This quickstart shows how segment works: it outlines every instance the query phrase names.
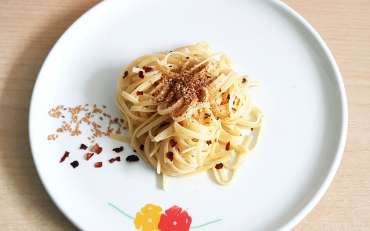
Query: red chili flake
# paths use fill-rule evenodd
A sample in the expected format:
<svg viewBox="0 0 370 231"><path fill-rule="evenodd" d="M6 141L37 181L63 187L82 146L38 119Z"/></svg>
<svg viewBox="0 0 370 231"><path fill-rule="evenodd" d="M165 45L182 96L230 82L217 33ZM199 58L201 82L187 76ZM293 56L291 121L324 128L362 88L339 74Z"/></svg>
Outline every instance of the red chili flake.
<svg viewBox="0 0 370 231"><path fill-rule="evenodd" d="M101 163L103 162L96 162L94 165L95 168L101 168L103 164Z"/></svg>
<svg viewBox="0 0 370 231"><path fill-rule="evenodd" d="M142 91L137 91L136 94L137 95L139 96L144 94L144 92Z"/></svg>
<svg viewBox="0 0 370 231"><path fill-rule="evenodd" d="M144 66L143 65L143 69L146 73L151 71L154 69L152 67Z"/></svg>
<svg viewBox="0 0 370 231"><path fill-rule="evenodd" d="M78 167L79 166L79 162L75 160L76 161L71 162L70 165L74 168Z"/></svg>
<svg viewBox="0 0 370 231"><path fill-rule="evenodd" d="M80 149L85 150L88 148L85 144L82 143L80 146Z"/></svg>
<svg viewBox="0 0 370 231"><path fill-rule="evenodd" d="M62 162L68 157L70 153L67 151L66 150L59 162L61 163Z"/></svg>
<svg viewBox="0 0 370 231"><path fill-rule="evenodd" d="M255 130L252 128L251 128L250 127L251 131Z"/></svg>
<svg viewBox="0 0 370 231"><path fill-rule="evenodd" d="M186 57L186 59L189 59L191 57Z"/></svg>
<svg viewBox="0 0 370 231"><path fill-rule="evenodd" d="M129 162L134 162L139 161L139 160L138 156L134 155L130 155L126 157L126 161Z"/></svg>
<svg viewBox="0 0 370 231"><path fill-rule="evenodd" d="M171 147L175 147L177 145L177 141L173 139L172 138L169 142L171 146Z"/></svg>
<svg viewBox="0 0 370 231"><path fill-rule="evenodd" d="M215 168L218 169L222 169L223 168L223 164L221 163L219 163L215 165Z"/></svg>
<svg viewBox="0 0 370 231"><path fill-rule="evenodd" d="M211 140L207 140L206 142L208 145L212 144L212 141Z"/></svg>
<svg viewBox="0 0 370 231"><path fill-rule="evenodd" d="M143 71L139 71L138 75L140 78L144 78L144 74Z"/></svg>
<svg viewBox="0 0 370 231"><path fill-rule="evenodd" d="M121 157L119 156L114 158L109 159L109 162L112 163L116 161L121 161Z"/></svg>
<svg viewBox="0 0 370 231"><path fill-rule="evenodd" d="M224 105L228 103L230 99L230 94L227 94L226 98L224 98L224 92L222 95L222 100L221 105Z"/></svg>
<svg viewBox="0 0 370 231"><path fill-rule="evenodd" d="M173 161L174 157L174 153L170 151L171 152L167 152L166 157L171 161Z"/></svg>
<svg viewBox="0 0 370 231"><path fill-rule="evenodd" d="M246 83L247 81L246 77L245 79L244 77L242 80L242 83Z"/></svg>
<svg viewBox="0 0 370 231"><path fill-rule="evenodd" d="M193 142L197 142L199 140L197 138L193 138L191 139Z"/></svg>
<svg viewBox="0 0 370 231"><path fill-rule="evenodd" d="M212 115L208 113L205 113L204 115L204 119L206 119L210 117Z"/></svg>
<svg viewBox="0 0 370 231"><path fill-rule="evenodd" d="M85 155L85 159L88 160L95 154L93 153L86 153Z"/></svg>
<svg viewBox="0 0 370 231"><path fill-rule="evenodd" d="M226 145L225 149L227 150L225 151L229 151L230 149L230 143L229 141Z"/></svg>
<svg viewBox="0 0 370 231"><path fill-rule="evenodd" d="M111 150L117 153L122 152L124 149L124 147L122 146L114 148Z"/></svg>
<svg viewBox="0 0 370 231"><path fill-rule="evenodd" d="M139 147L140 149L141 150L143 151L144 149L144 145L142 144L141 143Z"/></svg>
<svg viewBox="0 0 370 231"><path fill-rule="evenodd" d="M123 78L127 77L128 76L128 72L127 69L124 73Z"/></svg>
<svg viewBox="0 0 370 231"><path fill-rule="evenodd" d="M95 145L91 148L91 151L97 154L100 154L102 152L103 148L101 147L96 143L97 144L93 144Z"/></svg>
<svg viewBox="0 0 370 231"><path fill-rule="evenodd" d="M119 119L120 118L114 118L113 122L116 123L118 123Z"/></svg>
<svg viewBox="0 0 370 231"><path fill-rule="evenodd" d="M232 108L232 111L234 112L238 111L234 108Z"/></svg>

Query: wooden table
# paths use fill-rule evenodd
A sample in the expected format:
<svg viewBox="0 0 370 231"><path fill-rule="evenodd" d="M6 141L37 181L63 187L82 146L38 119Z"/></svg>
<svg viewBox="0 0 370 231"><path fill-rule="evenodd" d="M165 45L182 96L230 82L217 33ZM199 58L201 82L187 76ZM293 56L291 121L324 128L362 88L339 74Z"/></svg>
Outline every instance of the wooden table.
<svg viewBox="0 0 370 231"><path fill-rule="evenodd" d="M76 229L57 209L45 191L38 177L32 160L28 141L27 128L28 110L30 97L37 74L47 53L60 35L66 30L68 26L89 8L98 2L97 0L37 0L33 1L9 0L2 0L0 4L0 142L0 224L1 230L72 230ZM311 22L331 48L343 74L349 101L349 136L343 161L331 187L319 204L294 230L325 230L341 231L348 230L370 230L370 72L370 0L284 0Z"/></svg>

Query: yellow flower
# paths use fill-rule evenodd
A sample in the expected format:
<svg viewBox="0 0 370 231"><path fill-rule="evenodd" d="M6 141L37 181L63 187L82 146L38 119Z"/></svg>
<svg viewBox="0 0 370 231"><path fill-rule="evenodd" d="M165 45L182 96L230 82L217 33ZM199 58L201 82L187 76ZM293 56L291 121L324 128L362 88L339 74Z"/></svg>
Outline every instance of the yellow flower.
<svg viewBox="0 0 370 231"><path fill-rule="evenodd" d="M143 231L159 231L158 226L160 219L161 214L162 212L162 208L156 205L152 204L147 204L137 213L134 222L136 229Z"/></svg>

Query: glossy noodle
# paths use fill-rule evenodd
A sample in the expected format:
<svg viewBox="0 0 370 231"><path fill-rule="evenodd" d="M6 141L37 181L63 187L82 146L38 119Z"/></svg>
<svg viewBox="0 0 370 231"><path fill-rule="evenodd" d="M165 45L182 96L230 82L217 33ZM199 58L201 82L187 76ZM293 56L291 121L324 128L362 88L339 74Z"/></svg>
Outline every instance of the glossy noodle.
<svg viewBox="0 0 370 231"><path fill-rule="evenodd" d="M210 170L214 175L214 179L221 185L228 184L233 178L244 156L255 147L260 132L262 120L262 112L252 104L249 94L250 89L257 84L244 75L238 75L233 69L230 59L224 53L214 53L206 43L198 43L176 49L172 51L139 57L127 66L118 81L116 99L117 105L128 128L128 136L114 136L114 138L129 143L137 153L153 167L159 175L178 176L188 175Z"/></svg>

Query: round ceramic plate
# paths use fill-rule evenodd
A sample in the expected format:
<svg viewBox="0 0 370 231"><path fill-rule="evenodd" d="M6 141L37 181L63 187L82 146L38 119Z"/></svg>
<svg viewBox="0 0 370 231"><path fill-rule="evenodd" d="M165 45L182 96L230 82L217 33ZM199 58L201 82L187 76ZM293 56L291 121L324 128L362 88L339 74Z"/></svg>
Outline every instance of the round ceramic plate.
<svg viewBox="0 0 370 231"><path fill-rule="evenodd" d="M346 98L341 77L332 55L319 36L303 18L279 1L240 0L226 1L205 0L201 1L191 0L183 1L163 0L129 1L104 1L89 11L70 27L53 48L42 67L35 86L30 109L30 139L35 163L45 187L57 205L76 226L84 230L135 230L134 220L138 214L143 220L137 222L152 222L154 227L162 219L171 219L181 226L184 217L192 217L190 230L288 230L298 223L317 203L328 187L339 165L345 141L347 122ZM78 105L105 105L104 112L115 117L119 116L114 103L115 83L123 67L134 58L144 54L170 49L200 41L208 41L216 51L224 51L234 60L237 72L248 74L251 79L260 81L260 87L254 91L253 100L264 112L264 123L261 138L256 150L248 155L231 186L220 186L213 182L207 173L181 178L167 178L167 191L159 189L154 171L143 162L127 163L124 158L133 153L129 146L124 144L124 152L116 153L111 150L123 144L105 137L96 140L103 148L103 153L94 156L88 161L84 160L85 151L78 148L81 143L90 144L88 138L90 130L86 128L79 137L60 134L54 142L47 139L61 123L61 116L58 120L48 114L49 110L57 105L72 107ZM140 208L152 203L157 206L150 214ZM69 157L60 164L60 159L65 151L70 151ZM120 155L121 161L109 163L109 159ZM94 168L94 162L103 162L103 168ZM104 119L96 117L96 123L109 123ZM76 169L70 163L76 160L80 163ZM175 206L182 208L180 217Z"/></svg>

